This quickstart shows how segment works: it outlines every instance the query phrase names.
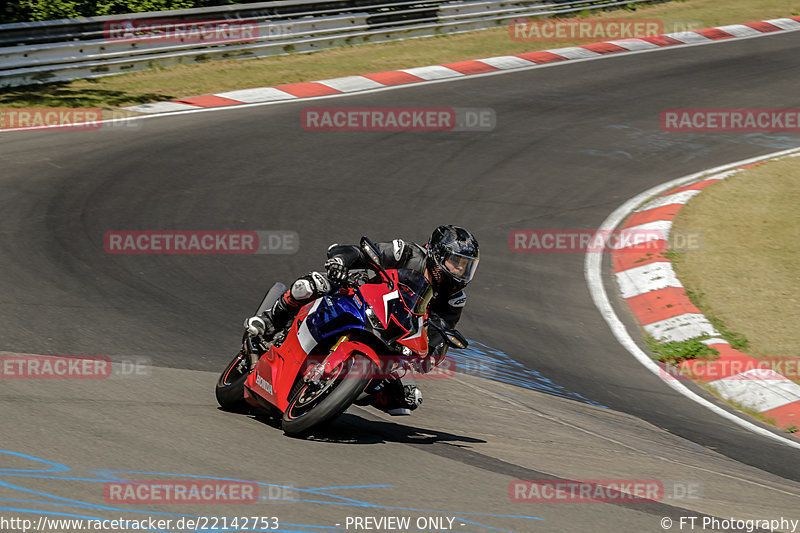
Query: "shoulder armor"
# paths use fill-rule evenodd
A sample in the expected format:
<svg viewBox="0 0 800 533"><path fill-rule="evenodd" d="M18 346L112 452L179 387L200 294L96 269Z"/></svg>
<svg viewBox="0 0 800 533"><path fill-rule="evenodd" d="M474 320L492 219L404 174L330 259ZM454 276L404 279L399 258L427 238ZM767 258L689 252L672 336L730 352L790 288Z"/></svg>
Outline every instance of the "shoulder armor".
<svg viewBox="0 0 800 533"><path fill-rule="evenodd" d="M466 302L467 296L466 298L466 293L462 290L453 296L448 301L448 305L452 307L464 307Z"/></svg>
<svg viewBox="0 0 800 533"><path fill-rule="evenodd" d="M405 242L400 239L396 239L392 241L392 246L393 254L395 261L400 261L402 257L405 250Z"/></svg>

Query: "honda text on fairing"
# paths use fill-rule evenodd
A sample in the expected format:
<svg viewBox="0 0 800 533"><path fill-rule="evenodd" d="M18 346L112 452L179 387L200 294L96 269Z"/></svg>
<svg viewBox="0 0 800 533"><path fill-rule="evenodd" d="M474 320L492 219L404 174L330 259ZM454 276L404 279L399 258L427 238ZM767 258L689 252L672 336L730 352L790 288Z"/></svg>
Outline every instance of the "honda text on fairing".
<svg viewBox="0 0 800 533"><path fill-rule="evenodd" d="M369 271L353 271L336 293L321 297L303 306L290 325L268 343L259 335L245 332L242 349L222 373L216 385L216 397L223 410L246 411L255 406L282 420L282 428L288 434L302 434L338 416L354 402L376 392L389 374L402 373L414 367L428 355L427 327L437 327L451 346L465 348L468 342L458 331L445 329L434 321L428 320L428 305L434 290L423 274L409 269L385 269L380 266L379 253L374 243L365 237L361 241L361 249L370 262ZM278 282L267 294L257 313L269 308L286 288Z"/></svg>

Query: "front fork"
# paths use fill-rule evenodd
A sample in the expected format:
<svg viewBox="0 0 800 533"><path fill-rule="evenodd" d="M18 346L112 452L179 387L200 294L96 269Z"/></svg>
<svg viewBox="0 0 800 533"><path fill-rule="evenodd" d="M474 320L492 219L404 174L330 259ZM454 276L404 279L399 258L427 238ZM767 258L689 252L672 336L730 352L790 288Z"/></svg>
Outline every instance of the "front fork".
<svg viewBox="0 0 800 533"><path fill-rule="evenodd" d="M310 365L306 370L303 377L304 382L316 386L320 386L323 380L328 379L335 368L331 368L330 359L334 352L338 349L341 344L349 339L349 335L342 335L331 348L328 354L323 361L314 365Z"/></svg>

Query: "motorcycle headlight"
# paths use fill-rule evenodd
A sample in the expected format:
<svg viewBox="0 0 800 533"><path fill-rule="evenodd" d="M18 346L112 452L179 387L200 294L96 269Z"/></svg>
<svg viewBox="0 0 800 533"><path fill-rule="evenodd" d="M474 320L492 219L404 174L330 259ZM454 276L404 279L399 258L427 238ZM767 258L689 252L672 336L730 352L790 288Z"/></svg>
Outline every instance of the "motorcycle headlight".
<svg viewBox="0 0 800 533"><path fill-rule="evenodd" d="M365 313L366 316L373 328L383 330L384 328L380 321L376 315L371 307L367 306Z"/></svg>

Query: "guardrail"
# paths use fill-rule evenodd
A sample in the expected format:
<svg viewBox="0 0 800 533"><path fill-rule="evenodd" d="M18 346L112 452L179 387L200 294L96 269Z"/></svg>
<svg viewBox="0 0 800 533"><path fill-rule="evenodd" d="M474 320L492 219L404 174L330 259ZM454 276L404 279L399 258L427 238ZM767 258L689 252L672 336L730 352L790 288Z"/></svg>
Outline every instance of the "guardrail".
<svg viewBox="0 0 800 533"><path fill-rule="evenodd" d="M658 3L668 0L602 0L586 1L472 0L451 2L410 0L392 2L383 0L281 0L281 1L112 16L0 25L0 87L99 77L154 67L216 59L245 59L319 50L334 47L454 33L503 25L514 19L536 16L566 15L587 10L610 9L631 4ZM215 32L187 34L188 29L203 27L219 30ZM148 38L136 37L137 27L148 24ZM231 37L219 39L219 34Z"/></svg>

